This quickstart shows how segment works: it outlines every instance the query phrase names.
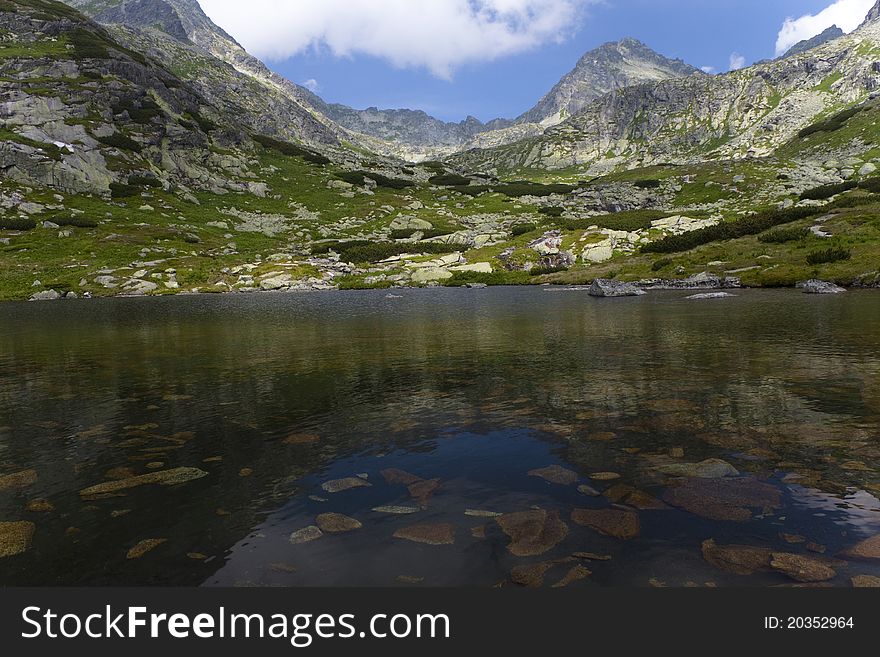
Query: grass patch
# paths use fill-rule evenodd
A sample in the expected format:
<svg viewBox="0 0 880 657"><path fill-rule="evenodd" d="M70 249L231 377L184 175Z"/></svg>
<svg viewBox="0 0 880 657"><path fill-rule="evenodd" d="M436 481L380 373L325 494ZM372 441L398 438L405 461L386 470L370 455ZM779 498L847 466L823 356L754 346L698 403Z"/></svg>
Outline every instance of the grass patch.
<svg viewBox="0 0 880 657"><path fill-rule="evenodd" d="M253 140L264 147L278 152L287 156L294 156L299 157L310 163L323 166L331 163L330 159L316 152L289 142L277 140L263 135L252 135Z"/></svg>
<svg viewBox="0 0 880 657"><path fill-rule="evenodd" d="M865 106L857 106L842 111L824 120L813 124L801 130L797 135L802 139L821 132L834 132L844 127L849 120L861 112L867 109Z"/></svg>
<svg viewBox="0 0 880 657"><path fill-rule="evenodd" d="M132 152L139 153L143 151L143 145L127 136L118 132L111 135L102 137L96 137L96 140L109 147Z"/></svg>

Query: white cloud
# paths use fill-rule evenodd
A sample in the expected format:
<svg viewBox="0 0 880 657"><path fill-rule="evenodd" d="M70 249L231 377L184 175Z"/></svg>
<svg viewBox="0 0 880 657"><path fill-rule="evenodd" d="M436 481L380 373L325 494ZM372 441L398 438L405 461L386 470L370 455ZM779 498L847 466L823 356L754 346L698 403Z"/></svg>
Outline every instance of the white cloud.
<svg viewBox="0 0 880 657"><path fill-rule="evenodd" d="M338 58L361 54L383 58L398 67L425 68L440 78L450 78L457 68L467 63L488 61L528 51L546 43L563 41L576 30L583 7L602 0L299 0L284 2L277 0L199 0L205 12L256 56L271 60L280 60L313 48L326 48Z"/></svg>
<svg viewBox="0 0 880 657"><path fill-rule="evenodd" d="M746 60L744 56L736 52L735 52L730 55L729 64L729 70L734 71L744 68L746 64Z"/></svg>
<svg viewBox="0 0 880 657"><path fill-rule="evenodd" d="M710 74L714 74L716 70L715 67L711 66L702 66L701 69L704 73Z"/></svg>
<svg viewBox="0 0 880 657"><path fill-rule="evenodd" d="M307 80L302 83L303 88L304 87L313 93L317 93L320 89L320 85L317 80L312 78Z"/></svg>
<svg viewBox="0 0 880 657"><path fill-rule="evenodd" d="M801 41L812 38L835 24L847 33L856 29L864 20L877 0L837 0L816 15L807 14L798 18L787 18L778 35L776 46L776 55L781 56L793 46Z"/></svg>

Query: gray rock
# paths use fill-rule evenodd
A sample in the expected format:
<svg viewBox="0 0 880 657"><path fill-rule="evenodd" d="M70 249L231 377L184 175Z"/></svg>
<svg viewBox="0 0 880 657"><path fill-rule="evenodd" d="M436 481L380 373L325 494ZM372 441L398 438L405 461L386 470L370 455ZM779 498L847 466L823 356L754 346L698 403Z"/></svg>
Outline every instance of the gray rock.
<svg viewBox="0 0 880 657"><path fill-rule="evenodd" d="M803 291L806 294L826 295L833 294L841 294L847 291L843 288L838 286L830 282L812 279L798 285Z"/></svg>
<svg viewBox="0 0 880 657"><path fill-rule="evenodd" d="M647 293L635 285L607 279L596 279L593 283L589 290L589 295L594 297L607 298L628 297L641 296Z"/></svg>
<svg viewBox="0 0 880 657"><path fill-rule="evenodd" d="M54 289L49 290L40 292L33 295L30 299L30 301L48 301L62 299L62 295Z"/></svg>
<svg viewBox="0 0 880 657"><path fill-rule="evenodd" d="M724 292L714 292L712 293L703 293L690 296L685 298L689 300L708 300L730 298L737 296Z"/></svg>

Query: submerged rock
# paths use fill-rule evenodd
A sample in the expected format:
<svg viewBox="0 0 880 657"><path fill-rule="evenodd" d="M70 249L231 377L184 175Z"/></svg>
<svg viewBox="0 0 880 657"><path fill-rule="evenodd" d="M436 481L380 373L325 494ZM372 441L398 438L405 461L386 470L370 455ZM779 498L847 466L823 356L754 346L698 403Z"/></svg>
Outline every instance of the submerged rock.
<svg viewBox="0 0 880 657"><path fill-rule="evenodd" d="M797 285L802 289L805 294L827 295L834 294L841 294L846 292L845 288L840 287L833 283L816 279L812 279L799 284Z"/></svg>
<svg viewBox="0 0 880 657"><path fill-rule="evenodd" d="M292 533L289 538L290 542L295 545L304 544L318 539L323 536L323 532L316 526L310 526Z"/></svg>
<svg viewBox="0 0 880 657"><path fill-rule="evenodd" d="M592 571L580 564L572 567L564 577L560 581L553 585L553 588L564 588L575 582L580 581L589 577L592 575Z"/></svg>
<svg viewBox="0 0 880 657"><path fill-rule="evenodd" d="M436 546L445 545L452 545L455 541L455 527L447 523L429 524L417 525L397 530L393 535L396 538L418 543Z"/></svg>
<svg viewBox="0 0 880 657"><path fill-rule="evenodd" d="M552 549L566 538L569 531L567 525L561 521L557 512L550 512L543 510L531 510L502 515L496 519L500 527L512 539L507 549L513 554L520 557L537 556L544 554Z"/></svg>
<svg viewBox="0 0 880 657"><path fill-rule="evenodd" d="M771 567L776 570L799 582L806 583L827 581L836 577L837 573L830 567L817 559L796 554L782 553L773 553L771 557Z"/></svg>
<svg viewBox="0 0 880 657"><path fill-rule="evenodd" d="M632 297L646 295L645 291L633 284L607 279L596 279L590 288L588 294L593 297L606 298Z"/></svg>
<svg viewBox="0 0 880 657"><path fill-rule="evenodd" d="M333 494L356 488L367 487L371 487L370 483L358 477L349 477L347 478L328 481L322 484L322 489L327 492Z"/></svg>
<svg viewBox="0 0 880 657"><path fill-rule="evenodd" d="M529 588L538 588L542 586L547 572L554 567L555 561L532 564L528 564L515 567L511 572L511 581L517 585Z"/></svg>
<svg viewBox="0 0 880 657"><path fill-rule="evenodd" d="M705 560L716 568L740 575L750 575L762 570L766 570L771 567L772 553L770 549L739 545L718 546L713 538L702 543L702 553Z"/></svg>
<svg viewBox="0 0 880 657"><path fill-rule="evenodd" d="M859 575L852 577L852 583L854 588L880 588L880 577L865 575Z"/></svg>
<svg viewBox="0 0 880 657"><path fill-rule="evenodd" d="M640 521L639 516L636 512L614 509L575 509L572 513L572 521L581 526L587 527L605 535L624 540L629 540L640 536Z"/></svg>
<svg viewBox="0 0 880 657"><path fill-rule="evenodd" d="M576 483L580 476L575 472L562 467L558 465L553 465L548 467L540 469L536 469L529 472L528 476L541 478L550 483L562 485L570 485Z"/></svg>
<svg viewBox="0 0 880 657"><path fill-rule="evenodd" d="M739 475L739 471L727 462L719 459L708 459L701 462L692 464L683 463L660 466L657 471L668 476L681 477L690 477L710 479L718 479L728 477L735 477Z"/></svg>
<svg viewBox="0 0 880 657"><path fill-rule="evenodd" d="M80 495L87 498L115 494L119 492L144 485L155 484L166 486L181 484L208 476L208 473L199 469L184 467L163 471L106 482L81 490Z"/></svg>
<svg viewBox="0 0 880 657"><path fill-rule="evenodd" d="M0 558L4 558L22 554L29 549L36 527L34 523L23 521L18 522L0 522Z"/></svg>
<svg viewBox="0 0 880 657"><path fill-rule="evenodd" d="M319 515L316 519L316 523L319 529L325 533L345 533L359 529L363 527L362 523L355 519L338 513L327 513Z"/></svg>
<svg viewBox="0 0 880 657"><path fill-rule="evenodd" d="M372 509L373 512L394 515L407 515L417 513L423 510L419 507L402 506L391 505L387 506L380 506Z"/></svg>
<svg viewBox="0 0 880 657"><path fill-rule="evenodd" d="M732 298L738 296L729 293L723 292L715 292L711 293L705 293L697 294L686 297L686 299L691 300L712 300L719 299Z"/></svg>
<svg viewBox="0 0 880 657"><path fill-rule="evenodd" d="M422 481L422 478L418 476L405 471L393 468L381 470L380 474L385 480L388 485L410 485Z"/></svg>
<svg viewBox="0 0 880 657"><path fill-rule="evenodd" d="M163 538L161 539L146 539L141 541L129 550L126 557L129 560L139 559L149 552L155 549L168 541Z"/></svg>
<svg viewBox="0 0 880 657"><path fill-rule="evenodd" d="M854 559L861 560L880 560L880 534L859 543L843 552L843 556Z"/></svg>
<svg viewBox="0 0 880 657"><path fill-rule="evenodd" d="M752 519L752 508L771 510L781 507L781 493L776 487L759 481L752 477L736 478L708 479L696 477L676 482L664 493L663 500L668 504L702 517L714 520L743 522Z"/></svg>
<svg viewBox="0 0 880 657"><path fill-rule="evenodd" d="M38 479L36 471L31 469L11 474L0 476L0 490L28 487L36 483Z"/></svg>

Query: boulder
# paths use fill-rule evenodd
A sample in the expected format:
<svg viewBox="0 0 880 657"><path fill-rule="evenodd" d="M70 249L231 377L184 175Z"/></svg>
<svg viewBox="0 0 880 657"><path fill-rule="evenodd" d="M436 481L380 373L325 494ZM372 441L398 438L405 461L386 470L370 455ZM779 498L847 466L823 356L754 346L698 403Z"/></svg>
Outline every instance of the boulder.
<svg viewBox="0 0 880 657"><path fill-rule="evenodd" d="M632 297L645 295L646 293L638 287L632 284L608 279L596 279L593 283L589 290L589 295L594 297L605 298Z"/></svg>
<svg viewBox="0 0 880 657"><path fill-rule="evenodd" d="M827 295L836 294L841 294L847 291L843 288L838 286L830 282L813 279L797 285L802 289L805 294Z"/></svg>
<svg viewBox="0 0 880 657"><path fill-rule="evenodd" d="M35 294L31 296L30 301L48 301L61 299L62 295L54 289L43 291Z"/></svg>

